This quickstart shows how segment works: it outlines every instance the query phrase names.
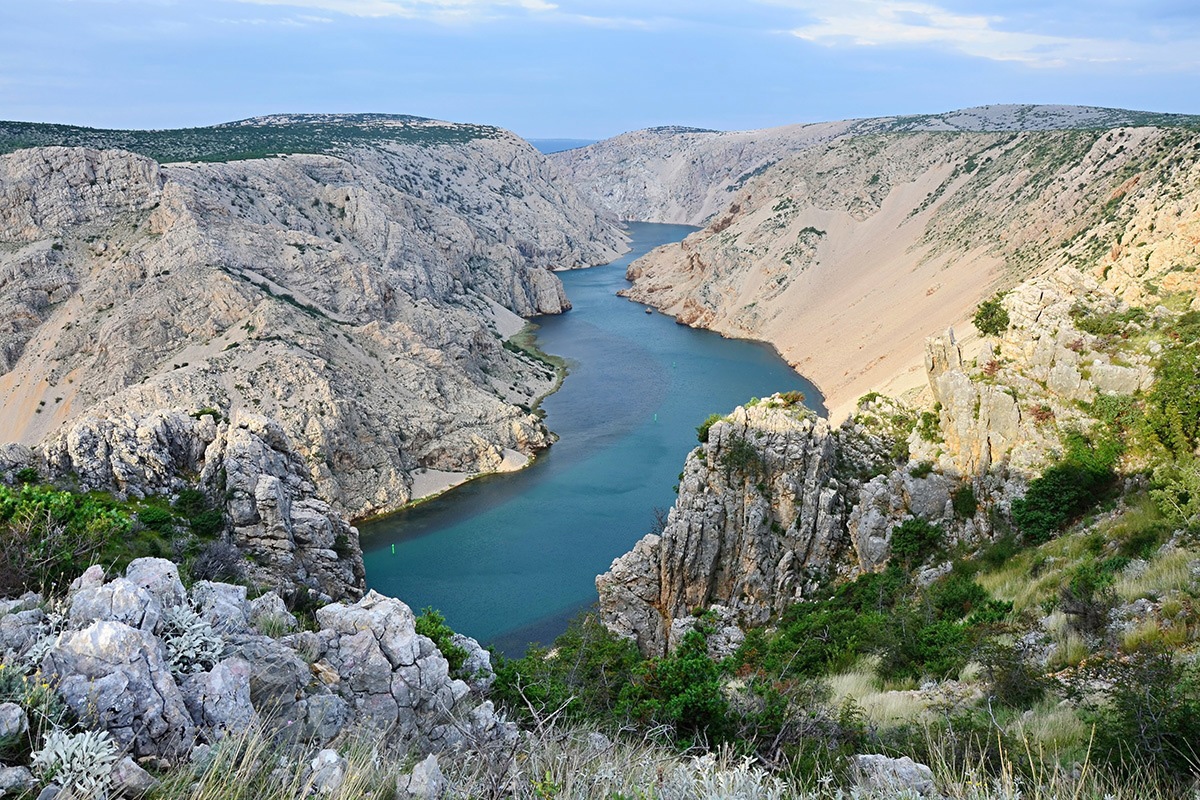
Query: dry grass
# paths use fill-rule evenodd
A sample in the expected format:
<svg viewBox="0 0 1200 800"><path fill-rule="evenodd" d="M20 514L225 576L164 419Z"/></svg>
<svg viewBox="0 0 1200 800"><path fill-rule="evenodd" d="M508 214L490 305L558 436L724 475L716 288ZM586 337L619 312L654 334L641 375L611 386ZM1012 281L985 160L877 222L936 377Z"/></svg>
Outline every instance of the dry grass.
<svg viewBox="0 0 1200 800"><path fill-rule="evenodd" d="M909 689L896 689L882 686L876 674L873 659L863 659L850 670L825 679L832 691L834 700L838 705L850 699L861 709L867 720L877 725L885 726L914 719L928 708L928 702L916 691Z"/></svg>

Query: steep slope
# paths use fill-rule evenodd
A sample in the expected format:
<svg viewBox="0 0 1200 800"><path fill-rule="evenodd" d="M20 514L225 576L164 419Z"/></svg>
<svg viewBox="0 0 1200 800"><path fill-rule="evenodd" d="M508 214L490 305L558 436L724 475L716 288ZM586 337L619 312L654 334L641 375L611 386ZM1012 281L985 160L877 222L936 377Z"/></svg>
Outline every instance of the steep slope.
<svg viewBox="0 0 1200 800"><path fill-rule="evenodd" d="M701 225L728 206L732 193L783 158L814 148L822 148L841 137L894 132L1000 132L1105 129L1128 126L1200 126L1200 117L1082 106L999 104L939 113L792 125L758 130L729 132L674 126L665 126L626 133L588 146L550 155L595 204L623 219Z"/></svg>
<svg viewBox="0 0 1200 800"><path fill-rule="evenodd" d="M522 325L520 316L559 312L570 306L552 269L606 262L622 247L620 234L564 187L534 148L502 130L420 121L424 140L345 138L340 118L287 118L253 125L263 150L286 149L300 124L306 136L325 125L328 154L167 165L125 151L46 147L0 155L0 409L2 439L38 447L29 457L54 474L76 476L82 486L140 494L170 492L186 476L204 475L214 492L229 494L229 512L243 539L295 539L296 502L328 503L336 513L356 516L395 508L412 499L414 477L427 470L466 474L518 466L551 439L530 406L555 383L554 369L502 341ZM227 445L236 430L249 430L265 445L239 448L234 470ZM217 485L242 474L241 485ZM387 127L404 131L403 118Z"/></svg>
<svg viewBox="0 0 1200 800"><path fill-rule="evenodd" d="M745 180L707 227L678 244L659 249L630 266L630 297L676 315L682 323L773 343L790 363L820 386L836 419L848 414L856 397L871 389L903 393L925 383L918 355L927 333L963 323L981 298L1030 274L1049 271L1064 263L1092 264L1133 301L1152 286L1164 292L1194 289L1196 213L1200 199L1200 134L1185 128L1125 128L1110 130L997 133L892 133L849 136L781 158Z"/></svg>

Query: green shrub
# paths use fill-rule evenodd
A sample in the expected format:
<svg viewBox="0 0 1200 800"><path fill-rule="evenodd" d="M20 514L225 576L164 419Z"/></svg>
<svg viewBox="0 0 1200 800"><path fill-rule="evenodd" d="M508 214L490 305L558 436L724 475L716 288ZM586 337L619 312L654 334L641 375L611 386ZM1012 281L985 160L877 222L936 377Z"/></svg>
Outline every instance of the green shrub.
<svg viewBox="0 0 1200 800"><path fill-rule="evenodd" d="M458 675L462 669L468 655L465 649L453 643L454 632L445 623L444 615L430 607L426 607L415 621L416 632L432 640L448 663L451 675Z"/></svg>
<svg viewBox="0 0 1200 800"><path fill-rule="evenodd" d="M175 516L168 510L159 506L150 505L142 508L137 512L137 518L140 524L155 531L162 532L168 531L173 527Z"/></svg>
<svg viewBox="0 0 1200 800"><path fill-rule="evenodd" d="M938 411L940 411L940 403L933 412L926 411L921 413L920 418L917 424L917 430L920 437L927 442L934 443L941 441L942 437L940 426L940 417Z"/></svg>
<svg viewBox="0 0 1200 800"><path fill-rule="evenodd" d="M742 437L731 437L720 457L719 463L728 472L734 472L749 476L756 476L760 474L764 467L760 454L749 441Z"/></svg>
<svg viewBox="0 0 1200 800"><path fill-rule="evenodd" d="M1046 541L1076 519L1101 499L1112 485L1116 477L1112 468L1120 449L1120 443L1107 438L1095 446L1079 433L1070 433L1067 437L1067 452L1062 462L1047 468L1041 476L1030 482L1025 496L1012 502L1012 519L1029 543L1038 544Z"/></svg>
<svg viewBox="0 0 1200 800"><path fill-rule="evenodd" d="M957 489L952 496L952 503L955 514L962 519L968 519L973 517L976 513L978 509L978 503L972 485L968 484Z"/></svg>
<svg viewBox="0 0 1200 800"><path fill-rule="evenodd" d="M942 532L940 528L918 518L912 518L904 521L893 529L890 545L891 556L910 568L924 562L940 546L942 539Z"/></svg>
<svg viewBox="0 0 1200 800"><path fill-rule="evenodd" d="M983 670L985 694L989 700L1001 706L1021 710L1030 708L1044 696L1050 687L1042 669L1034 662L1028 649L1018 645L992 639L982 642L975 652L975 657Z"/></svg>
<svg viewBox="0 0 1200 800"><path fill-rule="evenodd" d="M885 640L880 652L879 674L890 679L919 679L926 677L944 678L956 675L965 665L972 646L968 632L961 624L947 620L926 621L911 609L893 616L883 633Z"/></svg>
<svg viewBox="0 0 1200 800"><path fill-rule="evenodd" d="M1200 530L1200 460L1193 456L1186 456L1159 465L1154 469L1150 495L1157 507L1170 522L1193 531Z"/></svg>
<svg viewBox="0 0 1200 800"><path fill-rule="evenodd" d="M943 618L954 620L961 619L983 605L989 598L987 591L969 577L957 572L953 572L932 585L929 591L930 600Z"/></svg>
<svg viewBox="0 0 1200 800"><path fill-rule="evenodd" d="M32 467L25 467L16 471L14 476L17 484L30 484L37 483L40 478L38 471Z"/></svg>
<svg viewBox="0 0 1200 800"><path fill-rule="evenodd" d="M728 714L729 704L721 688L722 670L707 654L706 638L702 632L694 630L685 635L678 648L670 656L645 662L639 669L634 681L622 694L622 704L629 716L645 726L660 724L671 725L678 737L685 740L721 741L727 738L730 731Z"/></svg>
<svg viewBox="0 0 1200 800"><path fill-rule="evenodd" d="M572 621L565 632L554 641L552 648L533 647L520 659L499 659L495 667L497 678L491 696L513 718L527 720L531 717L530 705L539 715L561 710L566 717L577 720L597 721L615 727L623 722L617 711L620 693L632 680L642 657L633 643L612 633L593 615L588 614Z"/></svg>
<svg viewBox="0 0 1200 800"><path fill-rule="evenodd" d="M999 294L994 297L981 303L978 307L972 319L973 323L980 333L990 336L999 336L1007 330L1010 324L1010 318L1001 301L1004 294Z"/></svg>
<svg viewBox="0 0 1200 800"><path fill-rule="evenodd" d="M912 467L909 471L910 476L914 478L921 479L926 477L934 471L934 464L930 461L922 461Z"/></svg>
<svg viewBox="0 0 1200 800"><path fill-rule="evenodd" d="M1146 422L1149 429L1166 448L1178 456L1184 456L1194 452L1200 435L1200 352L1191 345L1178 345L1169 348L1163 353L1156 368L1156 382L1146 398Z"/></svg>
<svg viewBox="0 0 1200 800"><path fill-rule="evenodd" d="M132 525L131 518L112 501L99 496L84 495L26 484L18 489L0 486L0 594L18 594L26 590L64 587L108 550L123 546Z"/></svg>
<svg viewBox="0 0 1200 800"><path fill-rule="evenodd" d="M709 415L697 429L698 439L700 443L707 443L709 431L713 424L723 419L722 415L714 413Z"/></svg>
<svg viewBox="0 0 1200 800"><path fill-rule="evenodd" d="M1095 726L1094 755L1116 769L1141 779L1149 772L1169 780L1191 782L1200 772L1200 683L1195 666L1176 663L1167 651L1144 651L1123 658L1091 659L1078 673L1071 692L1082 707L1081 715L1086 723Z"/></svg>

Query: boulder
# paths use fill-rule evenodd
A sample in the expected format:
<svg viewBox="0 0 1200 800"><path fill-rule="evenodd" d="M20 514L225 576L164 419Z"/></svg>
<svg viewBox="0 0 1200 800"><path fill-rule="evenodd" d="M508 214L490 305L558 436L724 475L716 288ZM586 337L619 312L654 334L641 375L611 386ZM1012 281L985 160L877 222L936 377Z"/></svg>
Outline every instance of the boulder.
<svg viewBox="0 0 1200 800"><path fill-rule="evenodd" d="M345 780L348 763L336 750L324 749L317 753L316 757L311 761L310 772L307 783L311 787L310 791L320 796L333 794L339 790Z"/></svg>
<svg viewBox="0 0 1200 800"><path fill-rule="evenodd" d="M274 591L270 591L249 602L249 623L261 632L266 627L277 627L286 633L296 630L299 626L296 617L290 613L284 600Z"/></svg>
<svg viewBox="0 0 1200 800"><path fill-rule="evenodd" d="M20 705L10 702L0 703L0 741L10 740L22 735L28 730L29 726L28 718L24 710Z"/></svg>
<svg viewBox="0 0 1200 800"><path fill-rule="evenodd" d="M117 622L149 632L157 628L162 616L164 608L160 600L145 588L126 578L118 578L108 583L78 590L71 596L68 614L68 626L73 629L81 629L94 621L101 620Z"/></svg>
<svg viewBox="0 0 1200 800"><path fill-rule="evenodd" d="M131 756L126 756L113 767L112 776L113 787L119 795L131 798L143 797L153 791L160 782L132 760Z"/></svg>
<svg viewBox="0 0 1200 800"><path fill-rule="evenodd" d="M17 796L30 792L38 785L29 768L22 766L14 767L0 767L0 797Z"/></svg>
<svg viewBox="0 0 1200 800"><path fill-rule="evenodd" d="M410 774L397 776L396 795L397 800L440 800L446 793L447 783L441 771L436 755L430 755L414 766Z"/></svg>
<svg viewBox="0 0 1200 800"><path fill-rule="evenodd" d="M862 789L868 792L885 793L909 792L925 797L936 797L936 788L932 771L928 766L914 761L907 756L896 759L879 754L864 754L853 756L853 767L857 784Z"/></svg>
<svg viewBox="0 0 1200 800"><path fill-rule="evenodd" d="M239 733L259 723L259 717L252 703L250 685L251 666L240 658L230 658L222 661L207 672L189 676L180 687L185 703L193 721L204 738L211 742L218 741L230 733Z"/></svg>
<svg viewBox="0 0 1200 800"><path fill-rule="evenodd" d="M192 602L200 616L207 621L217 633L226 634L246 631L250 623L250 605L247 600L247 588L243 586L205 581L199 581L192 587Z"/></svg>
<svg viewBox="0 0 1200 800"><path fill-rule="evenodd" d="M122 747L136 757L158 756L170 761L186 758L194 744L195 729L183 698L163 658L161 644L148 632L111 620L98 620L82 630L63 634L44 657L41 667L43 675L51 677L65 703L86 726L107 730Z"/></svg>
<svg viewBox="0 0 1200 800"><path fill-rule="evenodd" d="M139 558L130 563L125 572L126 579L141 587L158 600L164 610L183 604L187 598L186 592L180 579L177 566L169 560L158 558Z"/></svg>

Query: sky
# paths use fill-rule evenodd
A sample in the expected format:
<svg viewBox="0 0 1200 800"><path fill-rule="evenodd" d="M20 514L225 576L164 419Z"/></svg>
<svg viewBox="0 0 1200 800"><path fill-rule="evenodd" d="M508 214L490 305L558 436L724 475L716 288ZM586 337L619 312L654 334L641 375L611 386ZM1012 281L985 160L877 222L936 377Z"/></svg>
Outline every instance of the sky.
<svg viewBox="0 0 1200 800"><path fill-rule="evenodd" d="M848 118L936 112L991 103L1066 103L1200 114L1200 1L1064 0L515 0L0 0L0 118L126 128L187 127L280 112L389 112L498 125L529 137L601 138L650 125L678 124L727 130Z"/></svg>

